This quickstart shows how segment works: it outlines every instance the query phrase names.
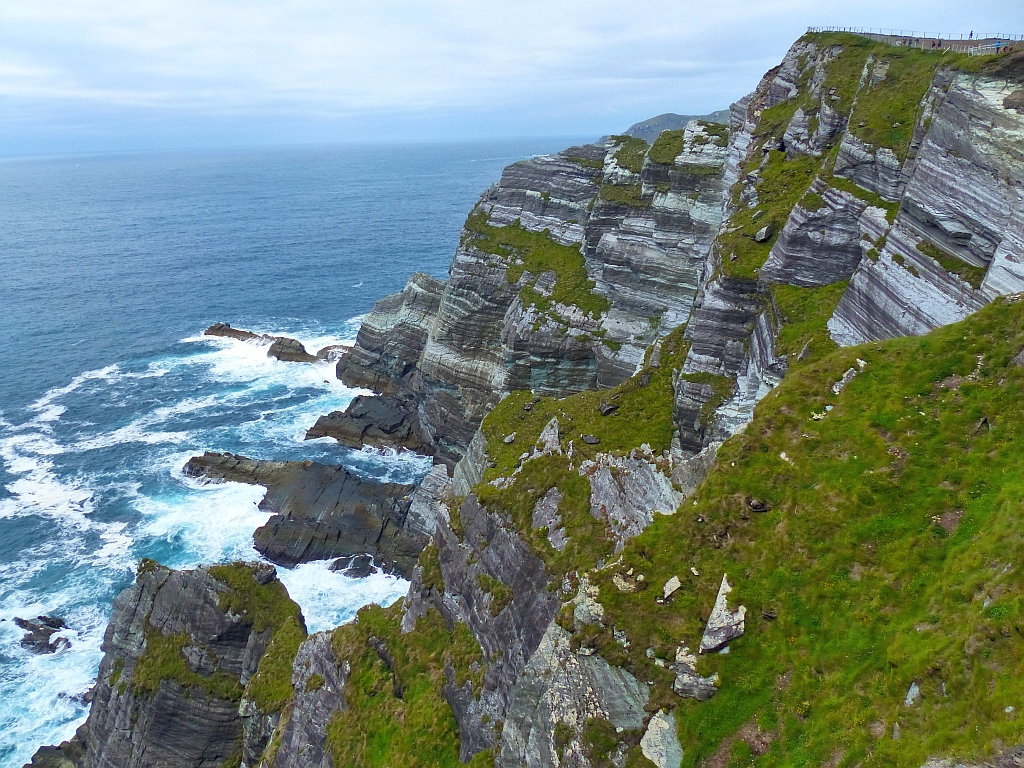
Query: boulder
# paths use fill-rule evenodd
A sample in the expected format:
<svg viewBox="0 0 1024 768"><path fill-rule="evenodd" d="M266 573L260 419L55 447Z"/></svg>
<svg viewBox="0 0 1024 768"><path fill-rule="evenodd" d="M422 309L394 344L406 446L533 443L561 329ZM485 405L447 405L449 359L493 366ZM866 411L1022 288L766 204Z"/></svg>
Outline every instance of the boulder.
<svg viewBox="0 0 1024 768"><path fill-rule="evenodd" d="M707 623L700 645L700 653L716 652L726 646L730 641L744 635L746 608L742 605L735 611L730 611L728 605L728 595L732 589L727 580L724 574L715 604Z"/></svg>
<svg viewBox="0 0 1024 768"><path fill-rule="evenodd" d="M303 344L296 339L285 337L277 337L268 349L267 356L272 357L285 362L316 362L317 357L307 352Z"/></svg>

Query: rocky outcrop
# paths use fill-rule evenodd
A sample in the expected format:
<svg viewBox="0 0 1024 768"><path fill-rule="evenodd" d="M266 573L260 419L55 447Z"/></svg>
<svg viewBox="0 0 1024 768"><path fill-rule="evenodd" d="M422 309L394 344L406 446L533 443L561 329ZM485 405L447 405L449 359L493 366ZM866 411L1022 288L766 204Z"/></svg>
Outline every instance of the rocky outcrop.
<svg viewBox="0 0 1024 768"><path fill-rule="evenodd" d="M924 333L936 327L962 319L998 295L1017 292L1024 288L1024 196L1020 193L1024 170L1024 156L1020 149L1024 135L1024 115L1003 105L1007 81L982 75L939 73L931 91L943 93L919 125L923 138L903 189L893 187L886 196L901 200L901 209L877 260L863 259L828 327L839 344L856 344L871 340ZM959 263L979 269L984 281L977 288L946 268ZM931 254L950 260L944 266Z"/></svg>
<svg viewBox="0 0 1024 768"><path fill-rule="evenodd" d="M848 279L852 274L864 255L863 234L870 228L870 224L861 222L868 204L850 193L829 187L819 178L810 188L810 194L820 198L820 207L815 209L798 205L794 208L759 275L761 281L809 287L828 285ZM878 212L884 217L885 210L874 208Z"/></svg>
<svg viewBox="0 0 1024 768"><path fill-rule="evenodd" d="M289 600L271 565L243 564L176 572L143 560L135 583L118 596L102 645L104 653L87 722L71 742L38 752L33 764L82 768L212 768L222 766L247 752L260 757L266 744L247 743L240 703L276 723L276 713L260 711L259 704L248 698L249 683L261 674L261 660L279 631L305 633L298 607Z"/></svg>
<svg viewBox="0 0 1024 768"><path fill-rule="evenodd" d="M591 490L590 503L592 516L606 523L620 550L627 539L640 534L653 520L655 514L673 514L682 500L682 495L674 489L671 480L662 469L647 445L622 458L607 454L598 454L595 461L583 461L578 472L589 479ZM662 459L661 463L667 471L668 459Z"/></svg>
<svg viewBox="0 0 1024 768"><path fill-rule="evenodd" d="M409 399L392 395L360 396L354 398L345 411L335 411L321 417L306 433L305 439L328 437L335 439L342 445L357 449L366 446L377 448L383 447L404 449L431 455L433 448L419 433L419 421L416 417L416 404Z"/></svg>
<svg viewBox="0 0 1024 768"><path fill-rule="evenodd" d="M501 749L497 764L503 768L541 768L554 765L577 764L586 759L581 740L581 733L588 720L597 719L609 721L616 729L633 730L643 727L649 694L647 686L622 669L611 665L597 654L573 649L570 634L553 622L515 685L502 733ZM573 735L564 744L556 744L555 732L559 724Z"/></svg>
<svg viewBox="0 0 1024 768"><path fill-rule="evenodd" d="M330 631L311 635L300 647L292 668L292 686L294 695L291 707L279 730L280 741L273 759L274 768L333 768L334 762L327 745L328 726L334 713L345 709L344 686L348 677L348 664L337 659L333 650Z"/></svg>
<svg viewBox="0 0 1024 768"><path fill-rule="evenodd" d="M53 640L54 635L68 628L66 624L60 617L42 615L33 620L14 617L14 623L26 633L20 642L21 646L35 653L52 653L70 647L70 642L67 638L59 637Z"/></svg>
<svg viewBox="0 0 1024 768"><path fill-rule="evenodd" d="M303 362L305 363L317 361L317 356L307 352L303 344L295 339L284 337L277 337L270 346L267 353L268 357L272 357L285 362Z"/></svg>
<svg viewBox="0 0 1024 768"><path fill-rule="evenodd" d="M312 462L280 462L253 460L239 455L208 453L190 460L182 470L187 476L260 485L268 489L259 506L274 514L254 535L254 547L272 561L289 567L298 563L368 553L386 570L408 576L432 531L433 519L424 519L417 514L416 495L424 493L414 486L363 480L339 466L330 466Z"/></svg>
<svg viewBox="0 0 1024 768"><path fill-rule="evenodd" d="M203 335L216 337L231 338L243 341L257 341L273 340L275 337L264 334L258 334L248 331L234 328L227 323L219 322L206 329Z"/></svg>

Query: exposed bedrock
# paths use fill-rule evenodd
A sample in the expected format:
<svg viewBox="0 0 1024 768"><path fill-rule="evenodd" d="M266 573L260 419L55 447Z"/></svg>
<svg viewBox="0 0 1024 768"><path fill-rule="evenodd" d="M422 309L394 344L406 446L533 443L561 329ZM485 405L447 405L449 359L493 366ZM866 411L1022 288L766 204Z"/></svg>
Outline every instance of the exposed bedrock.
<svg viewBox="0 0 1024 768"><path fill-rule="evenodd" d="M255 460L240 456L208 452L189 460L182 471L188 476L265 486L267 492L259 507L274 514L254 535L254 547L271 561L289 567L299 563L368 553L386 570L408 577L432 530L433 520L424 518L419 511L418 497L427 492L414 486L363 480L339 466L330 466L313 462L280 462ZM434 472L445 472L444 466Z"/></svg>
<svg viewBox="0 0 1024 768"><path fill-rule="evenodd" d="M328 631L312 635L300 646L292 668L291 682L294 695L291 707L279 728L280 743L273 761L274 768L332 768L334 764L327 742L328 727L334 713L346 709L344 686L348 678L348 663L339 661L335 656L331 641L332 633Z"/></svg>
<svg viewBox="0 0 1024 768"><path fill-rule="evenodd" d="M260 672L260 664L274 635L288 622L286 630L304 635L301 614L277 580L272 565L240 564L218 568L201 567L193 571L174 571L144 560L134 583L117 597L102 645L103 654L88 720L71 742L38 752L32 764L84 768L218 768L233 758L252 754L258 759L279 716L273 711L263 712L258 701L249 698L249 684ZM254 717L270 721L270 729L252 729L247 721ZM272 598L275 609L262 604Z"/></svg>
<svg viewBox="0 0 1024 768"><path fill-rule="evenodd" d="M860 222L868 204L850 193L828 187L826 182L818 178L809 191L820 198L821 207L813 211L800 205L795 206L773 247L767 261L758 274L763 282L782 283L806 287L822 286L849 279L862 257L862 235L865 229ZM883 215L885 210L874 209Z"/></svg>
<svg viewBox="0 0 1024 768"><path fill-rule="evenodd" d="M449 514L444 503L434 506L440 516L433 536L445 587L424 588L418 568L412 582L402 631L411 631L418 617L431 607L437 608L449 624L459 620L471 629L483 651L485 667L482 689L477 696L469 686L458 688L450 681L443 691L459 723L461 756L465 760L477 752L496 746L502 738L494 726L495 721L504 721L514 694L512 689L544 637L562 603L556 590L548 589L552 577L509 521L479 504L475 496L469 496L457 511L462 528L458 535L444 519ZM485 590L491 579L501 583L510 593L500 604L494 592Z"/></svg>
<svg viewBox="0 0 1024 768"><path fill-rule="evenodd" d="M425 450L451 466L460 458L484 416L509 391L526 388L555 397L618 383L635 373L649 344L689 318L701 282L706 256L722 218L722 180L729 154L727 143L701 123L691 123L673 144L672 154L625 167L616 160L621 147L614 139L512 164L482 197L459 243L446 284L424 275L414 275L402 293L382 299L364 321L355 348L338 362L338 376L347 384L407 398ZM571 260L574 249L592 287L572 297L588 308L557 300L559 281L576 280L578 266L555 260L531 273L528 253L512 246L497 248L480 241L482 235L502 237L502 230L538 234L553 245L569 248L559 258Z"/></svg>
<svg viewBox="0 0 1024 768"><path fill-rule="evenodd" d="M409 399L392 395L368 396L361 395L354 398L345 411L335 411L320 417L312 428L306 431L306 439L330 437L347 447L359 448L364 446L402 448L426 454L432 453L432 447L419 433L419 421L416 417L415 403Z"/></svg>
<svg viewBox="0 0 1024 768"><path fill-rule="evenodd" d="M873 340L923 334L937 327L961 320L987 303L984 295L958 276L948 272L937 262L920 251L916 246L921 240L902 222L902 216L890 230L884 247L877 259L865 258L855 274L828 324L832 338L842 345L851 345Z"/></svg>

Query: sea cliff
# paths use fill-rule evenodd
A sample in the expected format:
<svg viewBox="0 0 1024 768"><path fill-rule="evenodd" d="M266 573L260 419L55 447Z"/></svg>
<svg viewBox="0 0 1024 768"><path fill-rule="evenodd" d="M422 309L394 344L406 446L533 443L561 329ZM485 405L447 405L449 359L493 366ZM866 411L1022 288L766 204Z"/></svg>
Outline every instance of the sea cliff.
<svg viewBox="0 0 1024 768"><path fill-rule="evenodd" d="M730 113L728 125L697 120L648 142L625 135L510 165L470 212L446 282L416 274L401 293L380 300L336 365L340 380L375 392L320 420L308 433L350 446L398 446L432 455L436 465L418 487L369 484L335 467L210 454L189 461L189 475L265 485L273 519L255 535L258 549L279 565L365 553L412 580L407 598L388 608L367 606L352 623L310 637L269 566L237 564L178 573L147 563L115 605L89 721L71 743L39 751L34 765L414 766L419 765L576 766L785 765L1016 765L1024 738L1020 668L1024 619L1020 529L1024 383L1024 57L934 53L852 35L805 35Z"/></svg>

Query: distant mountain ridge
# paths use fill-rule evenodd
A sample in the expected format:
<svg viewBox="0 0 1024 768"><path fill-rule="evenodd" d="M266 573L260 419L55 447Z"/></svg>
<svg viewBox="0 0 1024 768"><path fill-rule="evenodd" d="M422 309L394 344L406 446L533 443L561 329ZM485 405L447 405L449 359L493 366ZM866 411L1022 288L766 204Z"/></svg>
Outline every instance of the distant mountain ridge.
<svg viewBox="0 0 1024 768"><path fill-rule="evenodd" d="M634 124L624 132L624 135L640 138L651 144L665 130L682 130L692 119L698 119L713 123L728 124L730 112L727 108L704 115L682 115L674 113L665 113Z"/></svg>

